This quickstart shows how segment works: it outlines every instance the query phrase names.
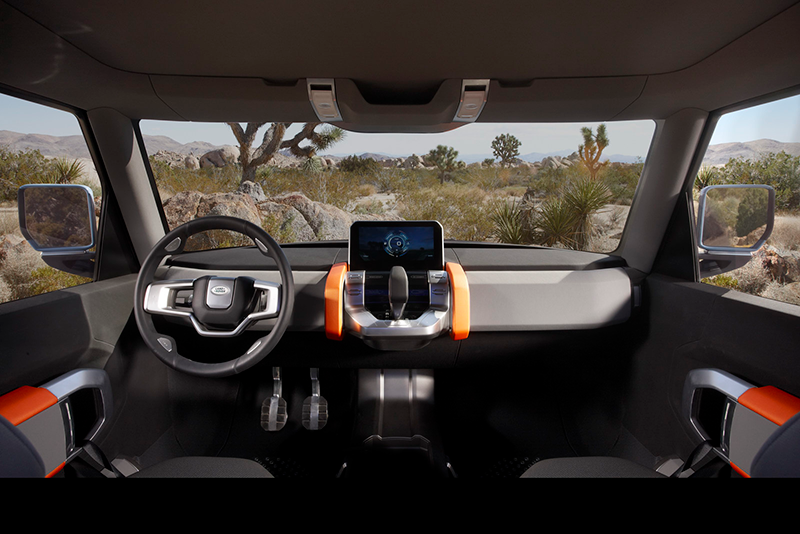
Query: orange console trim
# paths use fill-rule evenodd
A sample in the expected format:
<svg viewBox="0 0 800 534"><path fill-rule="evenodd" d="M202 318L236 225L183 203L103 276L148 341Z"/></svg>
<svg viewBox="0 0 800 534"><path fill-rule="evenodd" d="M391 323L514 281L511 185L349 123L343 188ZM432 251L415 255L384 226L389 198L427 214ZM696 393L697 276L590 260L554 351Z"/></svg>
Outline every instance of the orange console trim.
<svg viewBox="0 0 800 534"><path fill-rule="evenodd" d="M462 266L458 263L448 262L445 266L450 281L452 294L452 304L451 313L452 321L450 337L455 340L460 340L468 338L470 327L470 297L468 280Z"/></svg>
<svg viewBox="0 0 800 534"><path fill-rule="evenodd" d="M742 405L750 409L776 424L781 425L800 411L800 399L779 389L772 386L766 386L764 387L755 387L748 390L738 398L738 402Z"/></svg>
<svg viewBox="0 0 800 534"><path fill-rule="evenodd" d="M0 414L15 426L23 422L57 403L58 399L49 391L45 389L27 386L23 386L0 397Z"/></svg>
<svg viewBox="0 0 800 534"><path fill-rule="evenodd" d="M348 265L345 261L332 266L327 276L324 293L325 305L325 332L327 338L335 340L342 340L344 336L344 310L343 293L345 278L348 269Z"/></svg>

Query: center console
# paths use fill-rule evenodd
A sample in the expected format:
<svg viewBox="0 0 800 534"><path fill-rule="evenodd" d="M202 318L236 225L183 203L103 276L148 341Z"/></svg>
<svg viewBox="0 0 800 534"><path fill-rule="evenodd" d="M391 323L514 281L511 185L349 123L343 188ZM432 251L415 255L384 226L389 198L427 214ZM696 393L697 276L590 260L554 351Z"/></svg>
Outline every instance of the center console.
<svg viewBox="0 0 800 534"><path fill-rule="evenodd" d="M337 264L331 269L326 284L326 332L329 338L341 339L346 331L363 340L366 345L382 350L411 350L425 346L433 339L447 332L455 339L463 339L469 331L469 295L466 277L459 264L444 263L444 247L442 226L436 221L361 221L351 225L347 264Z"/></svg>

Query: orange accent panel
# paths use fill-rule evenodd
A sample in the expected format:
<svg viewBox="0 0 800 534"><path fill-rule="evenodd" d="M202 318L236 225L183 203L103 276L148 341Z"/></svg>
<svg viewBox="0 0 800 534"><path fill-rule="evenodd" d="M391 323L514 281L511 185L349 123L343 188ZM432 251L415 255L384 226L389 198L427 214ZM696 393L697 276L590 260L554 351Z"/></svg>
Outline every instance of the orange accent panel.
<svg viewBox="0 0 800 534"><path fill-rule="evenodd" d="M448 262L445 266L450 281L452 293L452 307L451 311L452 323L450 337L455 340L461 340L468 337L470 328L470 297L468 280L461 265L457 263Z"/></svg>
<svg viewBox="0 0 800 534"><path fill-rule="evenodd" d="M731 467L738 473L742 476L746 478L751 478L750 475L745 472L740 468L732 462L730 462Z"/></svg>
<svg viewBox="0 0 800 534"><path fill-rule="evenodd" d="M757 388L755 387L748 390L739 397L738 402L742 405L761 415L776 424L781 425L800 411L800 399L772 386L766 386Z"/></svg>
<svg viewBox="0 0 800 534"><path fill-rule="evenodd" d="M0 414L11 422L15 426L50 407L57 403L57 399L49 390L27 386L23 386L0 397Z"/></svg>
<svg viewBox="0 0 800 534"><path fill-rule="evenodd" d="M348 264L344 262L332 266L326 280L324 295L325 301L325 330L327 338L335 340L342 340L344 336L343 325L344 304L343 301L343 291L346 273L348 270Z"/></svg>
<svg viewBox="0 0 800 534"><path fill-rule="evenodd" d="M62 462L60 465L55 468L55 469L45 476L45 478L51 478L61 471L64 467L66 462Z"/></svg>

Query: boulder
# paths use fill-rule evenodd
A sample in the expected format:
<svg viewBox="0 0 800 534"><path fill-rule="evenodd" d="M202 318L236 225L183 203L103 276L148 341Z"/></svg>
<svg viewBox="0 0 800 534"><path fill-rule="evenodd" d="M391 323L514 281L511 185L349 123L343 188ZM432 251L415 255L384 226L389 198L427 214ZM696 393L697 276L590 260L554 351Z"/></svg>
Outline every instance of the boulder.
<svg viewBox="0 0 800 534"><path fill-rule="evenodd" d="M312 229L318 240L348 239L349 235L349 228L355 216L331 205L314 202L301 193L297 192L273 197L272 201L293 207L300 213Z"/></svg>
<svg viewBox="0 0 800 534"><path fill-rule="evenodd" d="M261 220L258 208L250 195L239 192L229 193L217 193L204 195L196 191L184 191L175 195L164 202L164 211L170 228L173 229L193 219L208 216L228 216L247 220L260 226Z"/></svg>
<svg viewBox="0 0 800 534"><path fill-rule="evenodd" d="M194 170L200 168L200 160L194 154L187 156L184 160L184 165L187 169Z"/></svg>
<svg viewBox="0 0 800 534"><path fill-rule="evenodd" d="M790 273L792 265L787 259L781 256L775 248L769 245L765 245L753 254L753 258L761 262L761 265L767 272L772 279L783 284L794 282Z"/></svg>
<svg viewBox="0 0 800 534"><path fill-rule="evenodd" d="M425 167L425 163L423 157L413 154L405 159L402 164L402 167L406 169L413 169L423 167Z"/></svg>
<svg viewBox="0 0 800 534"><path fill-rule="evenodd" d="M153 160L167 164L170 168L184 167L184 162L185 156L179 153L165 150L160 150L152 155Z"/></svg>
<svg viewBox="0 0 800 534"><path fill-rule="evenodd" d="M198 207L203 195L197 191L184 191L176 194L163 202L163 208L169 229L173 229L195 218L197 213Z"/></svg>
<svg viewBox="0 0 800 534"><path fill-rule="evenodd" d="M264 201L257 204L262 217L262 227L276 239L282 242L299 242L314 241L316 238L314 231L300 212L293 207L288 205L270 201Z"/></svg>
<svg viewBox="0 0 800 534"><path fill-rule="evenodd" d="M238 147L227 145L217 149L206 153L200 158L199 162L200 168L215 167L223 167L237 162L240 154Z"/></svg>
<svg viewBox="0 0 800 534"><path fill-rule="evenodd" d="M242 183L236 191L249 195L256 203L266 201L267 199L266 195L264 194L262 186L259 184L248 180Z"/></svg>

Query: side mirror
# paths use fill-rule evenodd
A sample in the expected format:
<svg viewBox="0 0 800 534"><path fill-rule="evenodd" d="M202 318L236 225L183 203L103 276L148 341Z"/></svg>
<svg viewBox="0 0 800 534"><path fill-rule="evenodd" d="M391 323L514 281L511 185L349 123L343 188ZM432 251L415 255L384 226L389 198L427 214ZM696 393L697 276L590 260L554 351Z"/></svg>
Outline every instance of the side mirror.
<svg viewBox="0 0 800 534"><path fill-rule="evenodd" d="M18 209L20 230L32 248L42 253L42 259L49 265L59 270L86 277L93 277L96 239L95 207L92 190L86 186L71 184L31 184L20 187L18 194Z"/></svg>
<svg viewBox="0 0 800 534"><path fill-rule="evenodd" d="M738 184L708 186L700 192L698 211L697 240L698 246L704 251L699 254L700 260L701 274L710 275L723 273L745 265L751 259L752 253L760 249L772 233L774 221L775 201L775 193L772 187L764 185L751 185Z"/></svg>

